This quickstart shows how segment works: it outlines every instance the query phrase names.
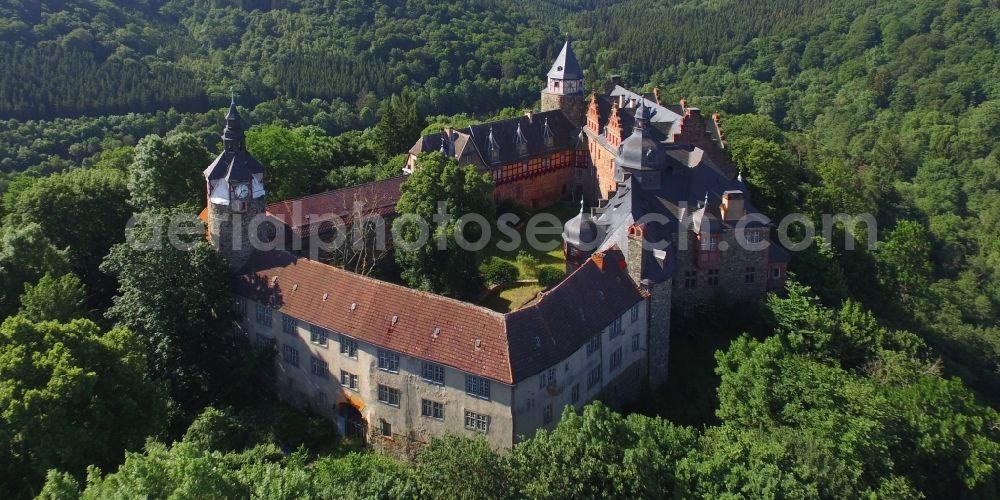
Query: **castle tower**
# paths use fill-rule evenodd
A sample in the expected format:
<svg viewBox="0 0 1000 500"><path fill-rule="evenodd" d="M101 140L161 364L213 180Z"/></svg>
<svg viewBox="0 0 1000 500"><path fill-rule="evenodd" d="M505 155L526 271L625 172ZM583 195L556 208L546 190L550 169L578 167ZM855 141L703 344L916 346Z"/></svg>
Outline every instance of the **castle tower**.
<svg viewBox="0 0 1000 500"><path fill-rule="evenodd" d="M561 51L547 74L548 82L547 87L541 93L541 111L561 110L574 125L583 125L586 109L583 88L583 72L572 49L570 41L567 39Z"/></svg>
<svg viewBox="0 0 1000 500"><path fill-rule="evenodd" d="M222 136L224 149L211 165L203 171L206 179L208 225L209 239L216 248L228 261L234 269L240 268L247 260L254 250L250 236L250 228L260 224L253 218L264 214L264 167L246 151L245 134L234 96L226 119L226 124Z"/></svg>

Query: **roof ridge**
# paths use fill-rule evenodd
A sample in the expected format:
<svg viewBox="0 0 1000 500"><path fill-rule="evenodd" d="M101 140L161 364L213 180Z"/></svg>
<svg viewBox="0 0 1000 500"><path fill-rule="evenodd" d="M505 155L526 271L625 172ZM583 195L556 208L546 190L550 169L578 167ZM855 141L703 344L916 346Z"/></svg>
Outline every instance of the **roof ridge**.
<svg viewBox="0 0 1000 500"><path fill-rule="evenodd" d="M368 186L398 179L408 177L408 174L403 174L380 180L371 181L356 185L332 190L329 190L300 197L283 200L268 204L268 206L276 205L280 205L297 201L311 199L323 196L328 196L335 193L346 191L354 190Z"/></svg>
<svg viewBox="0 0 1000 500"><path fill-rule="evenodd" d="M350 271L333 265L303 257L293 253L282 250L278 250L293 256L297 261L301 260L313 264L326 267L367 281L375 284L386 285L412 293L425 296L430 297L436 300L441 299L460 305L470 307L486 313L492 316L501 317L506 315L478 305L431 292L412 288Z"/></svg>

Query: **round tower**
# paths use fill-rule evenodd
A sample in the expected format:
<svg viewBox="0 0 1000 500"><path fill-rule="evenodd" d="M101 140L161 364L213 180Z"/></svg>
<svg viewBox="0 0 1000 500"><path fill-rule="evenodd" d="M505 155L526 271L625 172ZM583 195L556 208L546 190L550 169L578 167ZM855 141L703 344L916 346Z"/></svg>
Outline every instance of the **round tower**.
<svg viewBox="0 0 1000 500"><path fill-rule="evenodd" d="M245 133L234 97L225 119L226 123L222 136L224 150L204 172L206 180L208 227L209 239L215 247L228 261L235 270L242 267L254 250L250 236L250 228L257 223L254 218L265 213L264 167L246 151Z"/></svg>
<svg viewBox="0 0 1000 500"><path fill-rule="evenodd" d="M541 111L561 110L573 124L579 126L583 124L586 111L583 83L584 76L571 45L568 38L547 75L548 85L541 93Z"/></svg>

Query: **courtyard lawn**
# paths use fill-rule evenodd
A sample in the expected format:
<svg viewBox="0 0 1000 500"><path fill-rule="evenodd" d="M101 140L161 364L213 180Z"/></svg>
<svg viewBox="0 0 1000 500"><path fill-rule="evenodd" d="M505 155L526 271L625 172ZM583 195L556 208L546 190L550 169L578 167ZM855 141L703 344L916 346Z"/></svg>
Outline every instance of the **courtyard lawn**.
<svg viewBox="0 0 1000 500"><path fill-rule="evenodd" d="M492 294L480 304L485 307L501 313L507 313L519 309L529 302L534 299L537 294L543 290L543 287L536 283L518 285L504 290L497 294Z"/></svg>
<svg viewBox="0 0 1000 500"><path fill-rule="evenodd" d="M510 239L501 235L494 235L493 242L485 251L485 257L497 256L516 265L521 273L521 279L536 279L535 275L529 275L522 265L517 262L517 255L522 250L538 259L539 267L552 266L562 269L565 267L565 257L562 250L563 242L561 235L542 235L537 238L543 244L547 243L556 248L546 251L531 247L526 237L527 222L531 218L521 221L521 225L517 229L521 242L520 248L510 251L502 251L495 245L502 240L506 243ZM560 221L559 233L563 224L579 212L579 204L562 202L534 212L537 214L548 213L555 215Z"/></svg>

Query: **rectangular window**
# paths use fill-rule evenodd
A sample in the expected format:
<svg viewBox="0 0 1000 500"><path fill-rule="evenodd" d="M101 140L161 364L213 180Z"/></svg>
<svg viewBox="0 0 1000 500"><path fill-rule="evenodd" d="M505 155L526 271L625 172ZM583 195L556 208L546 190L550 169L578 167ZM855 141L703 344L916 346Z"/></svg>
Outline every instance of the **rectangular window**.
<svg viewBox="0 0 1000 500"><path fill-rule="evenodd" d="M271 338L264 335L258 334L256 338L257 343L257 347L260 351L265 352L270 351L276 349L276 339Z"/></svg>
<svg viewBox="0 0 1000 500"><path fill-rule="evenodd" d="M613 372L617 370L621 366L622 362L622 348L620 345L616 350L611 353L610 360L609 372Z"/></svg>
<svg viewBox="0 0 1000 500"><path fill-rule="evenodd" d="M340 335L340 353L345 356L355 359L357 359L358 344L356 340L350 338L344 335Z"/></svg>
<svg viewBox="0 0 1000 500"><path fill-rule="evenodd" d="M587 346L587 355L588 357L592 355L600 350L601 342L601 335L597 334L590 340Z"/></svg>
<svg viewBox="0 0 1000 500"><path fill-rule="evenodd" d="M480 414L466 410L464 416L465 426L467 429L474 430L485 433L489 432L490 416Z"/></svg>
<svg viewBox="0 0 1000 500"><path fill-rule="evenodd" d="M706 235L701 238L701 242L700 249L703 251L713 251L717 250L718 246L718 236L714 235Z"/></svg>
<svg viewBox="0 0 1000 500"><path fill-rule="evenodd" d="M298 354L298 350L293 347L288 345L284 345L282 353L283 361L287 364L297 367L299 361Z"/></svg>
<svg viewBox="0 0 1000 500"><path fill-rule="evenodd" d="M311 357L310 370L311 374L318 377L323 378L329 378L329 368L327 362L314 356Z"/></svg>
<svg viewBox="0 0 1000 500"><path fill-rule="evenodd" d="M383 349L378 349L378 369L394 373L398 373L399 369L399 354L395 352Z"/></svg>
<svg viewBox="0 0 1000 500"><path fill-rule="evenodd" d="M762 232L755 230L753 231L749 231L746 233L748 242L752 244L760 243L762 240Z"/></svg>
<svg viewBox="0 0 1000 500"><path fill-rule="evenodd" d="M264 304L258 303L256 305L256 322L262 325L270 327L272 324L272 309Z"/></svg>
<svg viewBox="0 0 1000 500"><path fill-rule="evenodd" d="M234 302L235 309L241 318L246 316L246 299L243 297L235 297Z"/></svg>
<svg viewBox="0 0 1000 500"><path fill-rule="evenodd" d="M579 384L574 384L574 385L571 392L571 402L576 404L579 400L580 393L580 389Z"/></svg>
<svg viewBox="0 0 1000 500"><path fill-rule="evenodd" d="M318 345L324 347L328 347L328 338L329 334L327 330L321 327L314 325L310 325L310 342L315 345Z"/></svg>
<svg viewBox="0 0 1000 500"><path fill-rule="evenodd" d="M438 402L425 399L421 400L421 415L427 417L442 420L444 419L444 408L443 403Z"/></svg>
<svg viewBox="0 0 1000 500"><path fill-rule="evenodd" d="M685 271L684 274L684 285L683 285L685 289L692 289L696 287L697 281L697 271L692 270L690 271Z"/></svg>
<svg viewBox="0 0 1000 500"><path fill-rule="evenodd" d="M445 368L442 366L434 363L426 362L422 363L421 375L424 380L434 383L443 385L445 380Z"/></svg>
<svg viewBox="0 0 1000 500"><path fill-rule="evenodd" d="M637 353L640 349L640 338L639 333L636 333L632 335L632 351Z"/></svg>
<svg viewBox="0 0 1000 500"><path fill-rule="evenodd" d="M751 284L755 282L755 267L746 267L745 272L745 284Z"/></svg>
<svg viewBox="0 0 1000 500"><path fill-rule="evenodd" d="M553 410L551 402L544 408L543 413L543 424L548 424L552 422L553 416Z"/></svg>
<svg viewBox="0 0 1000 500"><path fill-rule="evenodd" d="M719 286L719 269L709 269L707 272L707 286Z"/></svg>
<svg viewBox="0 0 1000 500"><path fill-rule="evenodd" d="M619 336L623 333L622 322L622 318L618 316L608 327L609 338L613 339Z"/></svg>
<svg viewBox="0 0 1000 500"><path fill-rule="evenodd" d="M389 405L398 407L400 404L400 393L399 389L394 388L379 384L378 387L378 400L381 402Z"/></svg>
<svg viewBox="0 0 1000 500"><path fill-rule="evenodd" d="M282 314L282 332L289 334L295 334L297 330L297 319L294 318L286 314Z"/></svg>
<svg viewBox="0 0 1000 500"><path fill-rule="evenodd" d="M773 278L780 278L781 273L779 267L774 267L773 270L772 275L773 273Z"/></svg>
<svg viewBox="0 0 1000 500"><path fill-rule="evenodd" d="M341 385L355 391L358 391L358 379L357 375L341 370Z"/></svg>
<svg viewBox="0 0 1000 500"><path fill-rule="evenodd" d="M588 375L587 389L591 389L597 385L601 382L601 365L597 365Z"/></svg>
<svg viewBox="0 0 1000 500"><path fill-rule="evenodd" d="M490 399L490 380L485 378L472 375L466 375L466 390L467 394L484 399Z"/></svg>
<svg viewBox="0 0 1000 500"><path fill-rule="evenodd" d="M639 308L640 304L636 303L630 310L631 322L634 323L639 320Z"/></svg>
<svg viewBox="0 0 1000 500"><path fill-rule="evenodd" d="M384 420L380 420L380 432L383 437L392 437L392 429L391 425L388 421Z"/></svg>

